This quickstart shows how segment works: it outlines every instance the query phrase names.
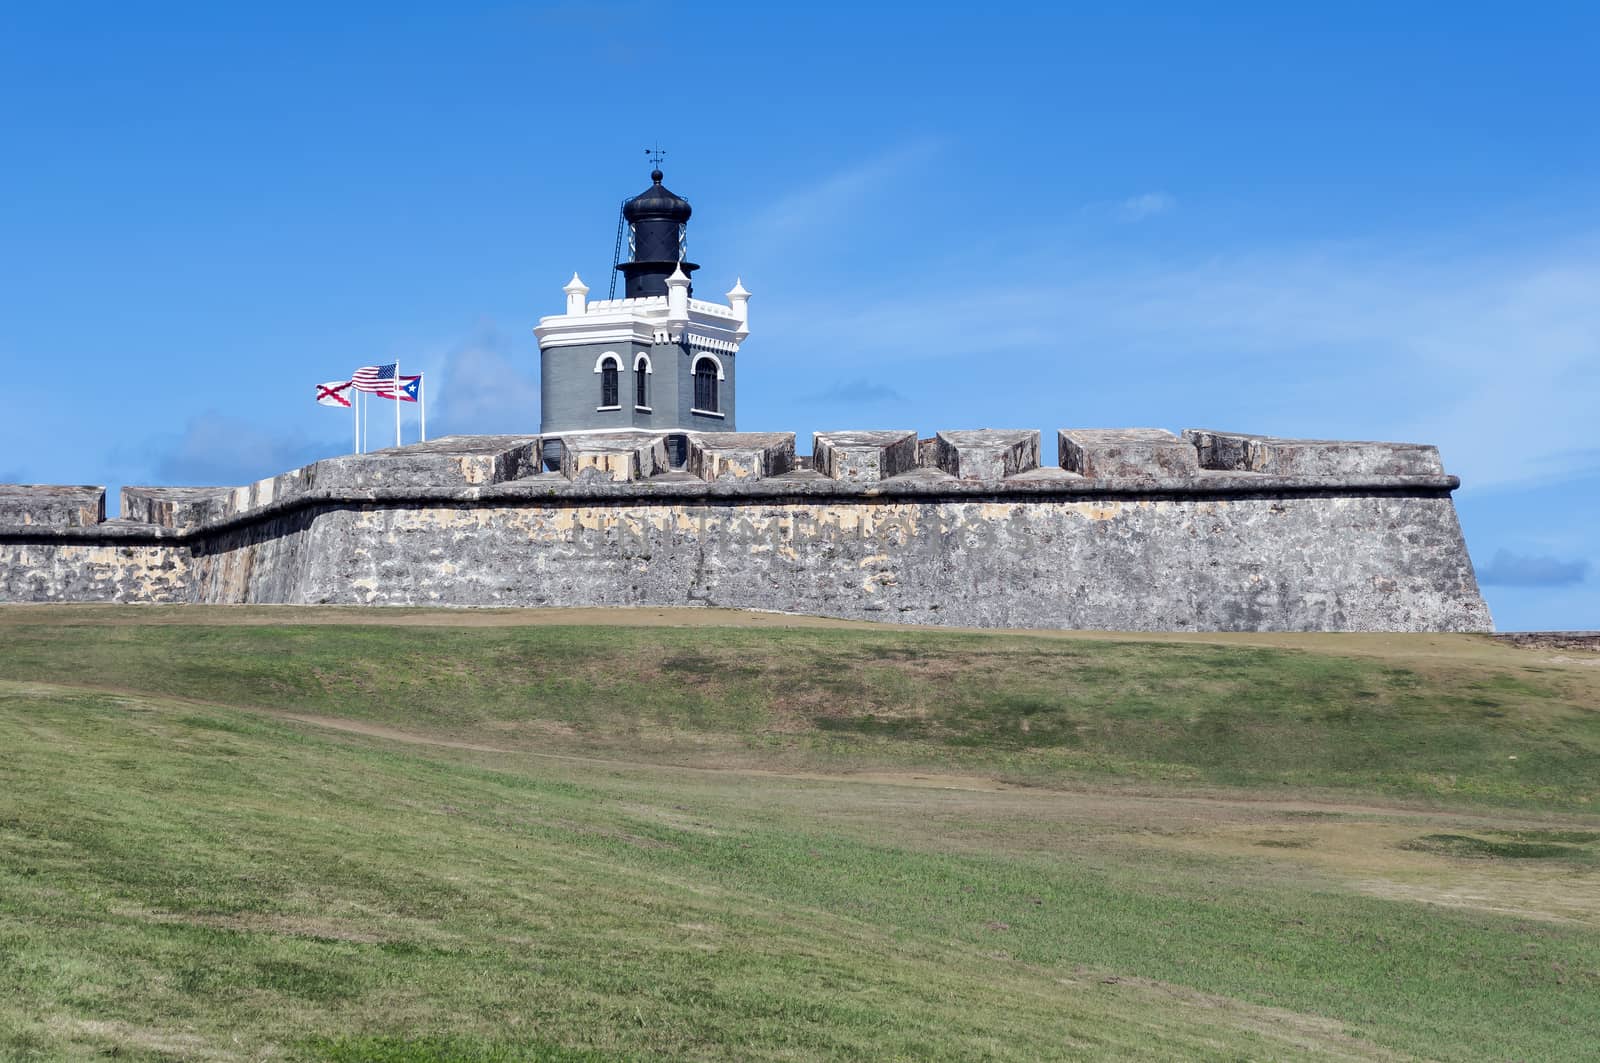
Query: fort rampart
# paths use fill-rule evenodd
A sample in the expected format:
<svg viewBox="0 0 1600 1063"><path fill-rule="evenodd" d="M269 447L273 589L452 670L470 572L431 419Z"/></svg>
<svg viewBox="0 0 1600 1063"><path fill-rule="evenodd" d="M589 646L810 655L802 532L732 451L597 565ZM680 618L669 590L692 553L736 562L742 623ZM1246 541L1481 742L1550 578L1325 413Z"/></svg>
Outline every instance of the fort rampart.
<svg viewBox="0 0 1600 1063"><path fill-rule="evenodd" d="M1294 440L1213 431L1065 430L1059 433L1060 467L1040 468L1037 431L946 432L921 441L911 432L818 433L810 459L797 460L792 434L693 434L681 454L663 433L567 436L553 449L537 436L472 436L330 459L241 488L124 488L120 518L105 521L104 490L86 487L0 486L0 601L518 606L725 606L940 625L1155 630L1477 631L1491 628L1453 508L1456 478L1445 474L1435 447L1407 444Z"/></svg>

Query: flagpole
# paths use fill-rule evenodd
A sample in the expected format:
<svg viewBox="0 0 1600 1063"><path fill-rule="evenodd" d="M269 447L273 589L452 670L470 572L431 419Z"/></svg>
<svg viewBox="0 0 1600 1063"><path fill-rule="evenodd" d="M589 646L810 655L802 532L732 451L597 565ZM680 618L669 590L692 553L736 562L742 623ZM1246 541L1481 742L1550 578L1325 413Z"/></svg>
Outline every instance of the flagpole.
<svg viewBox="0 0 1600 1063"><path fill-rule="evenodd" d="M360 453L358 400L360 393L352 384L349 389L351 397L353 436L353 453Z"/></svg>
<svg viewBox="0 0 1600 1063"><path fill-rule="evenodd" d="M362 393L362 452L364 453L369 449L370 437L369 439L370 425L370 410L368 407L368 402Z"/></svg>
<svg viewBox="0 0 1600 1063"><path fill-rule="evenodd" d="M394 389L393 396L395 403L395 419L396 447L400 447L402 443L401 436L401 397L399 389L401 382L401 368L398 359L394 367Z"/></svg>
<svg viewBox="0 0 1600 1063"><path fill-rule="evenodd" d="M421 442L427 442L426 425L426 401L425 374L419 374L419 395Z"/></svg>

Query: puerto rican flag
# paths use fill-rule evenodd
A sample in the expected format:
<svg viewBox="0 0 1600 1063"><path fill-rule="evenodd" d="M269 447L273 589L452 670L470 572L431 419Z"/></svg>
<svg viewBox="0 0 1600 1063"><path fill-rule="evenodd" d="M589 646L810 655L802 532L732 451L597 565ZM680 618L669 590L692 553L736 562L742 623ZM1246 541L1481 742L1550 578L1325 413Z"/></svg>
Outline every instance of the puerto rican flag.
<svg viewBox="0 0 1600 1063"><path fill-rule="evenodd" d="M396 399L405 402L418 402L422 376L418 375L403 375L399 378L400 384L398 397L391 383L385 383L376 392L381 398Z"/></svg>

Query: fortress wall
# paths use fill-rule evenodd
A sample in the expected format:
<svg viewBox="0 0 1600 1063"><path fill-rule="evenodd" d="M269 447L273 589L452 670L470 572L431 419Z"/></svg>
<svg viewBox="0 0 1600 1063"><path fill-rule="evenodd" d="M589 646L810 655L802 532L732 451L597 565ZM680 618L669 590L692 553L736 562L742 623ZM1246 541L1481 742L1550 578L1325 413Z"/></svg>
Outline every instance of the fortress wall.
<svg viewBox="0 0 1600 1063"><path fill-rule="evenodd" d="M218 581L202 600L401 605L725 606L942 625L1159 630L1480 630L1488 625L1448 498L1372 495L1351 497L908 500L709 502L367 507L321 510L309 519L315 544L292 560L275 537L219 554L220 568L253 573L252 581ZM299 578L277 578L277 569L300 564Z"/></svg>
<svg viewBox="0 0 1600 1063"><path fill-rule="evenodd" d="M152 603L157 605L189 602L191 590L188 548L168 541L147 542L83 539L0 542L0 602Z"/></svg>
<svg viewBox="0 0 1600 1063"><path fill-rule="evenodd" d="M1390 444L1381 456L1354 446L1199 432L1200 441L1137 430L1062 433L1062 469L1037 469L1037 432L941 433L925 447L910 433L842 433L817 440L820 472L795 470L792 435L721 434L693 440L688 471L664 470L656 439L573 437L561 461L568 474L537 472L538 439L474 436L321 463L245 489L133 489L150 522L112 521L96 527L0 527L0 600L499 606L727 606L939 625L1147 630L1488 630L1492 623L1481 600L1436 451ZM1274 475L1247 467L1274 464L1305 469L1339 466L1337 475Z"/></svg>
<svg viewBox="0 0 1600 1063"><path fill-rule="evenodd" d="M205 604L318 604L334 600L320 593L311 578L319 551L336 548L327 533L331 525L323 519L338 510L302 508L261 521L246 523L197 540L192 547L189 601Z"/></svg>

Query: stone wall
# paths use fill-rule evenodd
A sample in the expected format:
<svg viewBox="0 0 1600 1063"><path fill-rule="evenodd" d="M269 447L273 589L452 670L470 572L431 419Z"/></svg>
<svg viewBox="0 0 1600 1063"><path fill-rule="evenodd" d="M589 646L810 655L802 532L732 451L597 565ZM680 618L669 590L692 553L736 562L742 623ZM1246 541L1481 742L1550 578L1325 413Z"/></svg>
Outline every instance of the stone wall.
<svg viewBox="0 0 1600 1063"><path fill-rule="evenodd" d="M949 432L920 443L912 432L819 433L813 444L814 470L797 467L792 434L717 433L693 437L685 471L668 469L660 436L568 437L557 472L540 472L538 437L462 437L326 461L242 488L128 488L121 521L0 526L0 600L499 606L652 606L701 604L942 625L1150 630L1486 630L1490 627L1450 499L1456 485L1429 446L1290 440L1207 431L1069 430L1061 432L1062 468L1039 468L1037 432Z"/></svg>

